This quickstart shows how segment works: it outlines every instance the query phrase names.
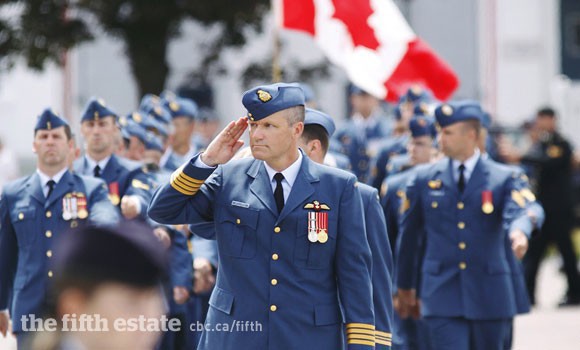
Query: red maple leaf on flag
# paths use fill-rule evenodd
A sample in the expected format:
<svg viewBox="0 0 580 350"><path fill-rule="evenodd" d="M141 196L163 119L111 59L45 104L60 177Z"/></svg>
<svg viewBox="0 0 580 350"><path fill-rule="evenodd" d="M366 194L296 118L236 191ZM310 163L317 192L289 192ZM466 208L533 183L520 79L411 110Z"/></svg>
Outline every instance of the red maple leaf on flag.
<svg viewBox="0 0 580 350"><path fill-rule="evenodd" d="M368 19L374 12L370 4L370 0L332 0L335 10L333 17L343 22L346 26L351 36L354 46L361 46L366 47L372 50L376 50L379 46L379 43L372 28L368 25Z"/></svg>

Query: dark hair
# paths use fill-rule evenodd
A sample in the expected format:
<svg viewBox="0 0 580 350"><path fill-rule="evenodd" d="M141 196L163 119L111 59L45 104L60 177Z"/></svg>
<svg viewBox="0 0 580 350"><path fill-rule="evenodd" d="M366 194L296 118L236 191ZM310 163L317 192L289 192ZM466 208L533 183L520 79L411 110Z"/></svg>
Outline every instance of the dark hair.
<svg viewBox="0 0 580 350"><path fill-rule="evenodd" d="M72 132L70 126L67 124L62 127L64 127L65 135L67 139L67 141L70 141L72 138ZM35 130L34 133L34 137L35 137L38 131L39 130Z"/></svg>
<svg viewBox="0 0 580 350"><path fill-rule="evenodd" d="M554 118L556 115L556 113L554 109L548 106L544 106L546 107L541 107L537 112L537 117L547 117Z"/></svg>
<svg viewBox="0 0 580 350"><path fill-rule="evenodd" d="M320 125L316 124L309 124L305 126L302 134L302 138L308 142L312 140L319 140L325 153L328 151L329 145L329 136L325 128Z"/></svg>

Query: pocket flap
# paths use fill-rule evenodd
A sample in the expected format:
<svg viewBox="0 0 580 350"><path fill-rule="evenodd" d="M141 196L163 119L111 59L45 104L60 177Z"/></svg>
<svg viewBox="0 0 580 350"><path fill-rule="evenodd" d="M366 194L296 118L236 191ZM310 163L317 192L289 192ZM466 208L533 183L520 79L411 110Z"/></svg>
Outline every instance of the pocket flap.
<svg viewBox="0 0 580 350"><path fill-rule="evenodd" d="M342 322L342 317L340 309L337 304L330 304L328 305L319 305L315 306L315 325L318 326L330 325L340 323Z"/></svg>
<svg viewBox="0 0 580 350"><path fill-rule="evenodd" d="M11 212L11 219L13 223L16 223L25 220L30 220L35 218L36 214L36 210L37 209L29 207L25 208L20 207L22 208L14 208Z"/></svg>
<svg viewBox="0 0 580 350"><path fill-rule="evenodd" d="M219 222L229 222L237 225L246 226L256 230L259 214L259 210L251 208L246 208L224 205L219 216Z"/></svg>
<svg viewBox="0 0 580 350"><path fill-rule="evenodd" d="M233 306L234 296L220 288L215 287L210 297L209 304L213 307L229 315L230 315Z"/></svg>

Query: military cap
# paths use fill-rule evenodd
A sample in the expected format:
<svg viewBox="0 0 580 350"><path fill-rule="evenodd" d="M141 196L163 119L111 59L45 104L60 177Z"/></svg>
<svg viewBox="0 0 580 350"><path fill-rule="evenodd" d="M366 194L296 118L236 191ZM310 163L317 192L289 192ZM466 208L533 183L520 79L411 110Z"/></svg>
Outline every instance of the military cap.
<svg viewBox="0 0 580 350"><path fill-rule="evenodd" d="M277 83L275 84L258 86L247 91L243 95L242 102L248 112L249 119L253 121L257 121L265 118L279 111L300 105L305 106L305 100L304 93L298 84L292 83Z"/></svg>
<svg viewBox="0 0 580 350"><path fill-rule="evenodd" d="M129 120L132 120L147 130L151 131L158 135L163 135L161 136L168 137L168 131L166 125L160 122L151 116L151 115L140 112L133 112L125 118Z"/></svg>
<svg viewBox="0 0 580 350"><path fill-rule="evenodd" d="M420 102L416 104L415 103L413 112L414 116L426 116L430 114L429 111L429 107L426 103L422 102Z"/></svg>
<svg viewBox="0 0 580 350"><path fill-rule="evenodd" d="M431 136L429 137L435 138L437 135L437 131L434 120L430 117L420 116L414 116L410 121L409 127L410 127L412 137Z"/></svg>
<svg viewBox="0 0 580 350"><path fill-rule="evenodd" d="M87 104L82 115L81 122L93 120L97 121L100 119L107 117L112 117L116 120L118 117L117 113L106 107L104 100L95 98L91 98Z"/></svg>
<svg viewBox="0 0 580 350"><path fill-rule="evenodd" d="M476 120L481 122L483 117L483 111L478 103L474 101L465 100L463 101L453 102L440 105L435 110L435 117L438 123L441 127L445 127L455 123L470 120Z"/></svg>
<svg viewBox="0 0 580 350"><path fill-rule="evenodd" d="M185 98L179 97L169 100L164 100L163 104L165 108L171 116L171 118L184 117L191 119L196 119L198 112L198 107L196 103L192 100Z"/></svg>
<svg viewBox="0 0 580 350"><path fill-rule="evenodd" d="M152 99L142 101L139 107L139 111L143 113L149 115L158 121L164 124L169 124L171 121L171 116L168 110L164 106L161 102L161 100L157 103Z"/></svg>
<svg viewBox="0 0 580 350"><path fill-rule="evenodd" d="M154 105L158 105L162 104L163 100L163 98L154 94L145 94L142 98L140 102L140 108L148 107L149 106Z"/></svg>
<svg viewBox="0 0 580 350"><path fill-rule="evenodd" d="M57 250L52 261L55 272L56 284L60 281L89 281L95 283L115 282L138 287L149 287L157 285L167 274L167 257L165 251L148 226L132 221L125 221L114 227L106 227L84 226L77 229L64 232L56 246Z"/></svg>
<svg viewBox="0 0 580 350"><path fill-rule="evenodd" d="M47 108L39 115L35 127L34 131L41 130L49 130L63 126L68 125L68 124L65 120L61 118L49 108Z"/></svg>
<svg viewBox="0 0 580 350"><path fill-rule="evenodd" d="M159 96L162 100L166 101L170 101L176 99L177 97L177 96L174 91L168 90L164 90Z"/></svg>
<svg viewBox="0 0 580 350"><path fill-rule="evenodd" d="M163 147L162 142L153 132L147 131L145 133L145 138L144 142L146 150L156 150L162 152L163 152Z"/></svg>
<svg viewBox="0 0 580 350"><path fill-rule="evenodd" d="M401 120L402 117L400 105L396 105L393 109L393 113L395 120Z"/></svg>
<svg viewBox="0 0 580 350"><path fill-rule="evenodd" d="M129 137L133 136L140 140L144 145L146 141L146 130L143 126L143 125L137 123L131 119L129 119L123 127L124 131L125 130Z"/></svg>
<svg viewBox="0 0 580 350"><path fill-rule="evenodd" d="M336 129L335 124L332 118L327 114L317 110L309 108L305 108L305 116L304 125L320 125L325 129L329 136L332 136Z"/></svg>
<svg viewBox="0 0 580 350"><path fill-rule="evenodd" d="M424 102L431 100L431 95L429 91L419 85L414 85L409 88L405 94L400 98L400 102L409 102L415 104L415 103Z"/></svg>
<svg viewBox="0 0 580 350"><path fill-rule="evenodd" d="M482 118L481 123L482 127L488 130L490 129L492 121L491 120L491 115L487 112L484 111L482 115Z"/></svg>

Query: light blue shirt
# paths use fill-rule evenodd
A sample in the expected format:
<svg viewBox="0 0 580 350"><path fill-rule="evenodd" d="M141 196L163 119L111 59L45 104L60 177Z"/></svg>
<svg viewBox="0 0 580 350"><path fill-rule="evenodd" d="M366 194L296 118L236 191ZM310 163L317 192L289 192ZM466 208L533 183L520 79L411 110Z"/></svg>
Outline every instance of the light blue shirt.
<svg viewBox="0 0 580 350"><path fill-rule="evenodd" d="M459 181L459 174L460 176L459 166L462 164L465 166L464 172L465 184L467 184L481 155L479 149L475 149L475 151L473 155L462 163L459 160L452 159L453 172L453 176L456 183Z"/></svg>

